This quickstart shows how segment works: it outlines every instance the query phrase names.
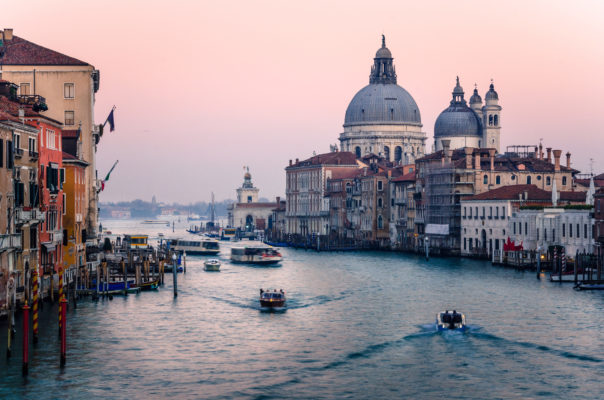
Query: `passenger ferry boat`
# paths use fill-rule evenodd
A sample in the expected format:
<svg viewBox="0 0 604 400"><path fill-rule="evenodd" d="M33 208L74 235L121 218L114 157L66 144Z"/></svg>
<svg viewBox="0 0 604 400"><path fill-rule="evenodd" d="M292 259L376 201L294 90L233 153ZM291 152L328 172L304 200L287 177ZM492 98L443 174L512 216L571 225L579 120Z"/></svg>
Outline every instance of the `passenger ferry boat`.
<svg viewBox="0 0 604 400"><path fill-rule="evenodd" d="M146 249L148 246L148 235L124 235L123 243L124 247L128 248L132 250L139 249Z"/></svg>
<svg viewBox="0 0 604 400"><path fill-rule="evenodd" d="M282 261L282 257L277 248L262 245L258 246L235 247L231 249L231 261L234 263L267 264L274 264Z"/></svg>
<svg viewBox="0 0 604 400"><path fill-rule="evenodd" d="M219 241L211 239L193 240L178 239L173 243L171 245L174 250L180 252L185 252L191 255L215 255L220 252Z"/></svg>
<svg viewBox="0 0 604 400"><path fill-rule="evenodd" d="M222 228L221 232L220 233L220 239L226 241L235 239L237 231L237 229L235 228Z"/></svg>
<svg viewBox="0 0 604 400"><path fill-rule="evenodd" d="M284 308L286 300L285 293L282 289L278 291L276 289L272 291L260 289L260 298L259 298L261 309L279 309Z"/></svg>
<svg viewBox="0 0 604 400"><path fill-rule="evenodd" d="M466 323L464 314L456 312L456 310L451 311L447 310L436 315L436 324L439 331L446 330L464 330L466 326Z"/></svg>

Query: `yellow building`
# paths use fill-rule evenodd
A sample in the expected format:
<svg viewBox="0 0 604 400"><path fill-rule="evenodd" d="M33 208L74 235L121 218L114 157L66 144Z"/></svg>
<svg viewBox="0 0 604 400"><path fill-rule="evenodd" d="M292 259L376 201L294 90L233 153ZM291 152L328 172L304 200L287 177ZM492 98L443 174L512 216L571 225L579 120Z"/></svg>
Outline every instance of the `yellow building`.
<svg viewBox="0 0 604 400"><path fill-rule="evenodd" d="M85 173L88 163L66 152L63 152L63 165L65 172L65 181L63 185L64 198L63 223L64 234L63 245L63 261L69 275L72 276L76 269L86 265L85 244L83 241L83 232L85 228L84 221L84 214L86 210L86 186Z"/></svg>
<svg viewBox="0 0 604 400"><path fill-rule="evenodd" d="M100 134L98 126L94 126L94 113L95 93L99 90L100 73L95 67L87 63L41 46L14 35L12 29L4 29L0 34L3 39L4 54L0 68L0 76L4 79L19 85L19 95L38 95L45 97L48 111L44 112L46 116L62 122L62 129L81 129L82 159L87 162L85 177L86 186L84 219L88 229L87 236L92 238L96 232L98 212L95 164L95 150Z"/></svg>

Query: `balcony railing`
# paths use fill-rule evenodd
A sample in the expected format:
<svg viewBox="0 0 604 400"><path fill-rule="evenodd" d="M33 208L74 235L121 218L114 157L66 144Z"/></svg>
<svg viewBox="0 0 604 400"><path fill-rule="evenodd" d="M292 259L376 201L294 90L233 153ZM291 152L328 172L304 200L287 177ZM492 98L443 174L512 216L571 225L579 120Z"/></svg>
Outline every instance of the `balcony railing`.
<svg viewBox="0 0 604 400"><path fill-rule="evenodd" d="M18 98L20 104L31 105L33 110L37 112L42 111L47 111L48 109L46 102L46 100L43 96L37 95L19 95Z"/></svg>
<svg viewBox="0 0 604 400"><path fill-rule="evenodd" d="M6 234L4 235L0 235L0 251L4 251L21 248L21 235L19 234Z"/></svg>
<svg viewBox="0 0 604 400"><path fill-rule="evenodd" d="M45 220L45 214L37 208L30 209L26 209L21 207L16 210L16 223L18 224L31 223L35 223L40 222Z"/></svg>
<svg viewBox="0 0 604 400"><path fill-rule="evenodd" d="M38 159L39 157L39 153L35 151L31 150L29 150L29 157L32 159Z"/></svg>
<svg viewBox="0 0 604 400"><path fill-rule="evenodd" d="M23 154L23 149L19 148L15 148L14 151L15 158L16 157L21 158Z"/></svg>

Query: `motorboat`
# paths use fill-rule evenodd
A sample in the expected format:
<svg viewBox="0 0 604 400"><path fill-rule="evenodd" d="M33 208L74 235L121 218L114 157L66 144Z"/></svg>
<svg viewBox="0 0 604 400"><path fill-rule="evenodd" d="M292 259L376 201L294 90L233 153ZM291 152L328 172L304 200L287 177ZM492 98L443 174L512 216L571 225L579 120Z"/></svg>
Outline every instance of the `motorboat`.
<svg viewBox="0 0 604 400"><path fill-rule="evenodd" d="M204 269L207 271L219 271L220 269L221 264L219 260L217 259L209 259L204 262Z"/></svg>
<svg viewBox="0 0 604 400"><path fill-rule="evenodd" d="M236 238L237 230L236 228L222 228L220 232L220 240L227 241L232 240Z"/></svg>
<svg viewBox="0 0 604 400"><path fill-rule="evenodd" d="M266 245L254 245L256 246L234 247L231 250L231 261L234 263L267 264L272 264L279 263L283 258L281 254L278 250L278 248L274 248Z"/></svg>
<svg viewBox="0 0 604 400"><path fill-rule="evenodd" d="M284 307L286 301L285 292L281 288L278 292L276 289L272 290L266 290L260 289L260 298L259 298L261 309L280 309Z"/></svg>
<svg viewBox="0 0 604 400"><path fill-rule="evenodd" d="M439 330L464 330L466 326L465 315L454 310L452 311L447 310L436 315L436 324Z"/></svg>

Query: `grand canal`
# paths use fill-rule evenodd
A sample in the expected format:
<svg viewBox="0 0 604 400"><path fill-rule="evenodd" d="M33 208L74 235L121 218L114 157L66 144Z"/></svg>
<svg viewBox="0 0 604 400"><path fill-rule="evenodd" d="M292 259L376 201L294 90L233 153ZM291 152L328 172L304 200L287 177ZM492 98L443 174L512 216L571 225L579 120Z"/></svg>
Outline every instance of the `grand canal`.
<svg viewBox="0 0 604 400"><path fill-rule="evenodd" d="M21 332L18 328L13 358L6 360L6 321L0 321L0 398L252 398L327 398L564 398L587 399L602 398L604 391L604 292L575 292L569 285L556 285L527 273L492 266L487 262L459 259L430 259L395 253L321 253L283 248L285 259L280 267L264 268L229 264L229 244L223 244L221 255L223 264L221 273L203 272L201 257L188 257L187 274L179 274L179 296L174 300L170 276L159 292L147 292L95 302L86 297L68 311L68 350L67 367L59 369L59 342L57 338L56 310L46 303L42 312L39 344L31 350L30 374L25 380L21 375ZM454 308L465 312L470 331L436 333L433 324L437 311ZM260 288L283 288L289 297L286 312L266 313L259 310L256 297ZM155 236L160 228L144 226L136 221L104 221L104 225L115 233L146 232ZM183 236L182 224L175 234Z"/></svg>

